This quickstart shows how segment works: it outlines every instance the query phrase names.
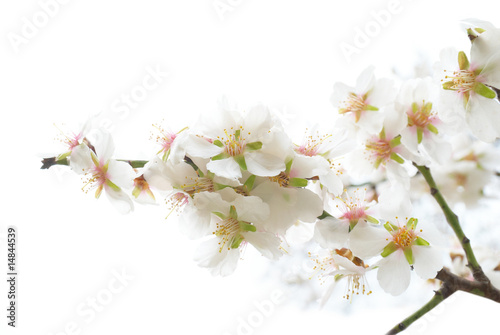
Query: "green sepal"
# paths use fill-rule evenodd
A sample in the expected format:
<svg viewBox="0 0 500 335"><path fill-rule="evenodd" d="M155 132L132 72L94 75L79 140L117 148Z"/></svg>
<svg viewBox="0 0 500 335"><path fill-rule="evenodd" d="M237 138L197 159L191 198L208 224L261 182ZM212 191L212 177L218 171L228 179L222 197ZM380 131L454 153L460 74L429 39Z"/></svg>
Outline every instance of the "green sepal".
<svg viewBox="0 0 500 335"><path fill-rule="evenodd" d="M485 29L477 27L478 28L474 28L474 30L480 34L486 31Z"/></svg>
<svg viewBox="0 0 500 335"><path fill-rule="evenodd" d="M398 249L398 247L392 240L390 243L385 246L381 254L382 257L386 257L388 256L394 252Z"/></svg>
<svg viewBox="0 0 500 335"><path fill-rule="evenodd" d="M289 181L289 185L293 187L306 187L308 183L309 182L305 179L301 178L291 178Z"/></svg>
<svg viewBox="0 0 500 335"><path fill-rule="evenodd" d="M230 205L230 210L229 215L230 217L236 220L238 216L237 217L237 212L235 207L233 204L231 207Z"/></svg>
<svg viewBox="0 0 500 335"><path fill-rule="evenodd" d="M231 249L235 249L239 248L240 244L243 242L244 238L244 237L240 235L236 237L235 237L232 242L230 247Z"/></svg>
<svg viewBox="0 0 500 335"><path fill-rule="evenodd" d="M474 84L474 92L486 98L490 99L494 99L496 96L496 94L492 89L481 83L477 82L475 86Z"/></svg>
<svg viewBox="0 0 500 335"><path fill-rule="evenodd" d="M214 190L219 191L217 190L221 190L225 188L231 187L231 186L223 184L218 183L214 183Z"/></svg>
<svg viewBox="0 0 500 335"><path fill-rule="evenodd" d="M258 150L262 148L262 142L258 141L254 142L253 142L246 144L245 148L251 151Z"/></svg>
<svg viewBox="0 0 500 335"><path fill-rule="evenodd" d="M365 110L370 111L377 111L380 109L376 107L371 105L366 105Z"/></svg>
<svg viewBox="0 0 500 335"><path fill-rule="evenodd" d="M423 129L419 127L417 127L417 141L419 145L422 141L423 137Z"/></svg>
<svg viewBox="0 0 500 335"><path fill-rule="evenodd" d="M411 246L406 248L405 247L403 251L406 259L410 265L413 265L414 261L412 250Z"/></svg>
<svg viewBox="0 0 500 335"><path fill-rule="evenodd" d="M365 220L373 224L379 224L380 222L379 220L369 215L366 215L365 219L367 219Z"/></svg>
<svg viewBox="0 0 500 335"><path fill-rule="evenodd" d="M212 161L221 160L229 157L229 155L227 153L223 152L217 155L212 157L211 159Z"/></svg>
<svg viewBox="0 0 500 335"><path fill-rule="evenodd" d="M256 232L257 230L256 226L253 225L242 221L240 221L240 228L245 231L252 232Z"/></svg>
<svg viewBox="0 0 500 335"><path fill-rule="evenodd" d="M470 65L470 64L466 55L463 51L460 51L458 55L458 61L460 70L468 70Z"/></svg>
<svg viewBox="0 0 500 335"><path fill-rule="evenodd" d="M427 127L428 130L437 135L438 134L438 130L434 125L430 124L428 124Z"/></svg>
<svg viewBox="0 0 500 335"><path fill-rule="evenodd" d="M379 134L379 138L381 139L385 139L386 137L385 129L384 126Z"/></svg>
<svg viewBox="0 0 500 335"><path fill-rule="evenodd" d="M404 159L396 153L394 152L392 152L390 156L390 158L398 163L402 164L404 163Z"/></svg>
<svg viewBox="0 0 500 335"><path fill-rule="evenodd" d="M244 156L243 155L233 156L234 159L238 164L243 171L246 171L247 169L247 168Z"/></svg>
<svg viewBox="0 0 500 335"><path fill-rule="evenodd" d="M323 213L319 216L318 217L319 221L320 220L324 219L328 217L332 217L332 215L325 211L323 211Z"/></svg>
<svg viewBox="0 0 500 335"><path fill-rule="evenodd" d="M414 114L418 111L419 107L417 103L415 102L413 102L411 106L413 114Z"/></svg>
<svg viewBox="0 0 500 335"><path fill-rule="evenodd" d="M67 158L69 155L70 157L71 151L67 151L69 152L66 152L57 156L56 158L56 162Z"/></svg>
<svg viewBox="0 0 500 335"><path fill-rule="evenodd" d="M240 140L241 130L239 129L235 131L235 140L238 141Z"/></svg>
<svg viewBox="0 0 500 335"><path fill-rule="evenodd" d="M424 239L420 237L417 237L414 243L415 243L415 245L424 246L428 246L431 244Z"/></svg>
<svg viewBox="0 0 500 335"><path fill-rule="evenodd" d="M392 232L400 229L399 228L399 227L389 222L387 222L384 224L384 228L389 232Z"/></svg>
<svg viewBox="0 0 500 335"><path fill-rule="evenodd" d="M401 135L398 135L398 136L392 139L389 143L391 148L393 148L401 144Z"/></svg>
<svg viewBox="0 0 500 335"><path fill-rule="evenodd" d="M107 186L108 186L115 191L119 191L121 190L120 187L115 184L108 179L107 178L105 182Z"/></svg>
<svg viewBox="0 0 500 335"><path fill-rule="evenodd" d="M212 213L221 219L224 220L226 219L226 215L222 214L224 213L218 212L212 212Z"/></svg>
<svg viewBox="0 0 500 335"><path fill-rule="evenodd" d="M256 176L254 175L252 175L245 181L244 186L249 193L253 188L254 183L256 179Z"/></svg>
<svg viewBox="0 0 500 335"><path fill-rule="evenodd" d="M220 140L216 140L212 143L215 145L219 147L223 147L224 146L222 142Z"/></svg>
<svg viewBox="0 0 500 335"><path fill-rule="evenodd" d="M290 158L287 162L286 160L285 168L286 166L285 171L285 173L288 175L291 169L292 164L293 162L293 158Z"/></svg>
<svg viewBox="0 0 500 335"><path fill-rule="evenodd" d="M99 161L97 157L94 153L93 151L89 152L91 153L91 158L93 162L96 167L99 166L100 166L100 165Z"/></svg>
<svg viewBox="0 0 500 335"><path fill-rule="evenodd" d="M350 232L354 229L358 222L357 220L353 221L350 221L349 226L349 232Z"/></svg>
<svg viewBox="0 0 500 335"><path fill-rule="evenodd" d="M139 194L140 196L141 190L139 187L135 187L132 192L132 195L136 198L138 198Z"/></svg>

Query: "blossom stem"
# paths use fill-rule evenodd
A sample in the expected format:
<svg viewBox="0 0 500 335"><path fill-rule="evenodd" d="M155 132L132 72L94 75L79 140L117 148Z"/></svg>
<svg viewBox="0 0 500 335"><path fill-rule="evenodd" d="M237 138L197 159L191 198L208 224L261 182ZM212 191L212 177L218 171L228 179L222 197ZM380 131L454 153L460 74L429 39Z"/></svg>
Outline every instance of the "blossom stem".
<svg viewBox="0 0 500 335"><path fill-rule="evenodd" d="M475 256L471 246L470 241L466 236L461 227L458 217L450 208L436 184L428 167L418 165L414 163L415 166L424 177L430 188L430 192L441 208L449 225L450 225L461 244L467 258L468 266L471 270L474 278L480 282L489 282L489 280L484 273Z"/></svg>
<svg viewBox="0 0 500 335"><path fill-rule="evenodd" d="M450 272L447 268L442 268L435 277L442 282L442 286L435 294L431 300L417 311L398 324L389 331L386 335L391 335L396 334L408 328L410 325L458 290L466 292L487 298L500 304L500 290L497 289L489 282L472 281L458 276Z"/></svg>
<svg viewBox="0 0 500 335"><path fill-rule="evenodd" d="M42 159L42 165L41 169L47 169L55 165L64 165L68 166L69 162L67 158L62 158L64 159L57 160L57 157L49 157L51 158L46 158ZM133 167L131 168L141 168L145 166L145 164L149 161L141 160L128 160L118 159L118 161L122 161L127 163Z"/></svg>

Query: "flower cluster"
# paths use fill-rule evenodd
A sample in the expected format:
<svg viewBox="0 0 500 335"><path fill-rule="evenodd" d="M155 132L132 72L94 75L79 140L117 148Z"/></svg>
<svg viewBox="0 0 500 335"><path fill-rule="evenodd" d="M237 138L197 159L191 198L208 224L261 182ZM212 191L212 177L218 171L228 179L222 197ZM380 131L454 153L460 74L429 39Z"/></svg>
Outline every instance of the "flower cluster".
<svg viewBox="0 0 500 335"><path fill-rule="evenodd" d="M498 150L486 144L500 137L500 106L497 94L500 83L500 30L485 22L473 21L466 28L472 43L470 58L463 52L445 51L434 77L418 78L399 83L389 78L376 78L373 66L363 71L353 87L340 83L335 83L331 99L337 119L324 133L308 128L302 142L296 143L276 116L262 103L242 111L223 99L216 114L204 115L195 123L177 132L170 132L157 125L159 151L147 161L126 161L113 158L114 146L110 134L86 125L78 135L67 137L65 152L54 159L53 164L69 164L76 173L84 175L84 190L94 189L97 199L104 191L112 203L123 213L131 212L135 203L165 203L167 218L173 211L180 215L180 230L190 238L201 240L194 260L217 275L228 275L234 272L243 252L249 244L269 259L278 259L286 248L288 233L298 225L314 225L313 239L325 257L314 261L324 278L334 278L334 283L347 277L347 300L355 294L371 294L365 275L375 270L379 284L388 294L399 295L409 287L412 270L422 279L433 279L444 264L440 233L413 205L429 189L423 188L415 166L430 166L445 197L452 203L476 204L484 195L484 188L495 175L500 162ZM334 289L331 285L324 302ZM92 131L95 139L89 140Z"/></svg>

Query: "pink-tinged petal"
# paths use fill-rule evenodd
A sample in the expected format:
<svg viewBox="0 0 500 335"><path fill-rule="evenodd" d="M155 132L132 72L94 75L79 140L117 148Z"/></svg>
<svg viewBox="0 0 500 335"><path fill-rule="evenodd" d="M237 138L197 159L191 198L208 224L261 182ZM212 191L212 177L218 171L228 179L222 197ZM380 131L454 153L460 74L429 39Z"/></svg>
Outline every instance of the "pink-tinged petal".
<svg viewBox="0 0 500 335"><path fill-rule="evenodd" d="M70 165L72 169L78 174L83 174L94 165L91 158L90 149L84 144L80 144L74 148L71 154L70 159Z"/></svg>
<svg viewBox="0 0 500 335"><path fill-rule="evenodd" d="M211 161L207 164L207 169L217 175L225 178L232 179L237 179L242 177L240 167L236 161L231 157L219 160ZM248 167L248 161L247 164Z"/></svg>
<svg viewBox="0 0 500 335"><path fill-rule="evenodd" d="M488 142L493 142L498 137L500 137L500 103L494 99L488 99L477 95L471 97L469 100L468 111L466 116L466 120L473 134L483 141Z"/></svg>
<svg viewBox="0 0 500 335"><path fill-rule="evenodd" d="M414 261L414 268L418 276L425 280L433 278L436 276L438 271L442 269L444 264L440 250L431 246L413 246L412 250Z"/></svg>
<svg viewBox="0 0 500 335"><path fill-rule="evenodd" d="M380 285L384 291L394 296L399 295L407 289L410 283L411 275L410 265L406 259L402 250L397 250L379 262L379 266L377 276Z"/></svg>
<svg viewBox="0 0 500 335"><path fill-rule="evenodd" d="M314 239L322 248L329 249L341 248L346 246L348 240L349 234L349 221L345 220L340 220L333 217L329 217L322 220L320 220L316 223L314 233Z"/></svg>
<svg viewBox="0 0 500 335"><path fill-rule="evenodd" d="M130 197L124 192L120 190L118 191L114 190L110 187L106 187L106 192L105 192L109 200L116 209L122 214L127 214L133 210L134 206L132 201Z"/></svg>
<svg viewBox="0 0 500 335"><path fill-rule="evenodd" d="M255 152L250 152L245 154L245 159L247 168L249 172L255 175L259 176L268 177L277 175L286 168L284 161L282 157L278 157L264 152L257 151Z"/></svg>
<svg viewBox="0 0 500 335"><path fill-rule="evenodd" d="M276 260L280 258L283 254L280 248L281 241L276 235L266 232L246 232L242 234L246 242L252 244L263 256L272 260Z"/></svg>
<svg viewBox="0 0 500 335"><path fill-rule="evenodd" d="M363 259L366 259L375 256L380 255L385 246L392 241L392 237L389 232L380 226L374 227L363 222L359 222L350 233L350 239L349 244L350 248L355 255Z"/></svg>

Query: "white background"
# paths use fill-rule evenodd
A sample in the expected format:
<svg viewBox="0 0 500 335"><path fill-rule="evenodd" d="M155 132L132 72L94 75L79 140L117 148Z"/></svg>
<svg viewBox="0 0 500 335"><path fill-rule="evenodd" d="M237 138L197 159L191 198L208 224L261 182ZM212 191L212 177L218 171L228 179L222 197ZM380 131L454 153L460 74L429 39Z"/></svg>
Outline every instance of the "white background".
<svg viewBox="0 0 500 335"><path fill-rule="evenodd" d="M388 74L393 68L408 76L422 55L431 63L436 61L441 48L451 45L467 51L468 39L459 27L458 20L475 17L500 25L499 6L492 1L396 1L398 12L387 18L387 23L348 61L340 49L340 43L353 43L357 31L367 28L374 20L373 13L388 9L390 1L320 1L262 0L220 1L233 7L221 17L216 10L213 0L169 1L121 1L71 0L59 7L43 26L15 48L10 40L14 34L22 35L25 18L31 22L42 10L39 1L1 1L0 7L1 39L0 86L1 209L0 213L1 245L0 264L6 264L5 234L8 224L18 227L18 327L8 333L15 334L237 334L238 322L257 310L254 303L271 299L273 291L283 289L274 281L263 281L269 263L250 252L233 276L217 279L191 261L196 242L188 240L178 232L175 214L165 221L166 207L137 207L133 215L119 215L104 197L96 202L92 195L81 192L82 180L65 169L39 170L41 157L56 155L61 148L54 139L59 133L52 123L77 125L98 112L114 132L117 158L149 158L157 148L148 138L153 124L162 120L173 130L178 130L203 113L215 113L219 97L225 94L244 106L261 101L313 122L329 119L334 111L329 101L333 84L338 81L354 84L356 77L367 65L374 64L378 75ZM330 304L335 307L322 311L315 305L306 310L293 303L294 294L288 293L258 327L250 329L255 334L338 333L342 332L382 334L417 308L419 304L406 296L385 299L378 309L364 309L363 297L352 306L341 300ZM460 296L430 316L409 334L470 333L486 333L496 324L499 308L493 303L469 296ZM115 272L124 269L133 279L90 321L77 311L88 299L103 294ZM115 107L122 94L130 94L148 74L148 68L170 73L135 108L117 114ZM6 329L6 284L3 279L0 288L0 329ZM424 301L432 295L428 287L423 291ZM380 291L367 299L377 299L385 294ZM480 319L479 330L473 323L474 315ZM353 312L349 315L337 312L348 308ZM474 308L468 318L466 308Z"/></svg>

